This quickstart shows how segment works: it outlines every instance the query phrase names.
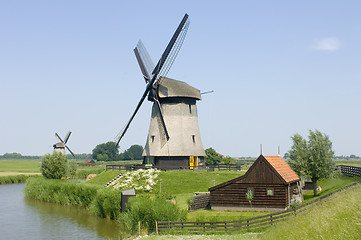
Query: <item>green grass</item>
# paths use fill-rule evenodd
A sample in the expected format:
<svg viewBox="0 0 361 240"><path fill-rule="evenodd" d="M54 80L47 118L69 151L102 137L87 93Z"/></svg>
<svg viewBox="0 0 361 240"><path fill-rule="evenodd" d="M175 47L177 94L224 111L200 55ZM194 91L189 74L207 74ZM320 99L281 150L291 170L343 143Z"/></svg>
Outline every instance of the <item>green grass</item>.
<svg viewBox="0 0 361 240"><path fill-rule="evenodd" d="M189 212L187 217L187 221L227 221L243 219L251 218L255 217L269 214L271 212L251 211L223 211L207 210L201 209L203 210L192 211L194 212Z"/></svg>
<svg viewBox="0 0 361 240"><path fill-rule="evenodd" d="M264 235L260 235L260 239L361 239L361 203L360 199L361 193L361 184L349 190L343 191L332 196L328 200L321 204L308 209L305 211L300 213L295 217L290 218L284 222L280 223L269 229L267 231Z"/></svg>
<svg viewBox="0 0 361 240"><path fill-rule="evenodd" d="M318 181L318 186L320 186L322 190L322 191L318 193L316 197L313 196L313 190L309 190L304 193L304 203L306 203L316 198L323 196L341 188L360 180L360 178L358 177L349 177L342 174L337 174L332 177L333 178L326 179L322 179Z"/></svg>
<svg viewBox="0 0 361 240"><path fill-rule="evenodd" d="M28 175L22 174L20 175L16 175L0 176L0 185L3 184L23 183L25 183L28 178L33 177L39 177L41 176Z"/></svg>
<svg viewBox="0 0 361 240"><path fill-rule="evenodd" d="M0 160L0 172L13 172L32 173L39 173L40 171L40 167L41 159L27 160L8 159L4 160Z"/></svg>
<svg viewBox="0 0 361 240"><path fill-rule="evenodd" d="M313 206L289 218L285 221L276 224L262 232L248 233L241 233L223 232L227 235L205 235L201 234L187 235L164 235L143 237L142 239L148 240L179 239L219 239L223 240L254 239L288 239L298 239L302 240L315 239L361 239L361 203L360 199L361 193L361 184L352 188L335 194L326 200L321 204Z"/></svg>
<svg viewBox="0 0 361 240"><path fill-rule="evenodd" d="M160 173L161 185L161 192L171 194L202 192L208 192L208 188L219 184L240 176L244 174L244 171L217 171L213 172L201 171L163 171ZM160 183L158 182L154 188L153 193L158 193L160 190Z"/></svg>
<svg viewBox="0 0 361 240"><path fill-rule="evenodd" d="M111 170L107 170L109 171L104 171L99 174L94 178L93 178L86 182L89 183L103 186L105 185L111 180L122 172L124 172L125 171Z"/></svg>
<svg viewBox="0 0 361 240"><path fill-rule="evenodd" d="M336 161L336 165L345 165L352 166L361 167L361 160L336 160L335 163Z"/></svg>

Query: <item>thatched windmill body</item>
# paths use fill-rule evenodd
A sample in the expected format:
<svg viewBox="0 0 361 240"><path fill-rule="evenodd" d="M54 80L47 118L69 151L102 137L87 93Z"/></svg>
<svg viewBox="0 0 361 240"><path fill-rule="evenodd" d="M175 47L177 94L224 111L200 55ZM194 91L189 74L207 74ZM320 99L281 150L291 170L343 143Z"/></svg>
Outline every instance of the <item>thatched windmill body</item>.
<svg viewBox="0 0 361 240"><path fill-rule="evenodd" d="M182 44L189 25L188 15L186 14L182 20L161 58L155 67L141 41L134 50L136 56L144 78L146 82L147 87L130 120L122 132L117 137L117 146L147 95L149 101L153 102L151 119L147 141L143 153L145 163L152 163L159 167L190 167L192 170L194 166L203 165L205 153L201 140L198 122L198 117L196 105L196 101L201 99L200 91L186 83L165 77L177 54Z"/></svg>

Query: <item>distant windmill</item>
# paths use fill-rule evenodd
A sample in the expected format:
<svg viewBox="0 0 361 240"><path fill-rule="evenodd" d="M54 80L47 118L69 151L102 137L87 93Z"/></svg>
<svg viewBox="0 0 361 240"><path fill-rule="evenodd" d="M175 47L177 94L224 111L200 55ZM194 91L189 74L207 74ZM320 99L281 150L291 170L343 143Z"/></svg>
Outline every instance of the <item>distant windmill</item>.
<svg viewBox="0 0 361 240"><path fill-rule="evenodd" d="M61 138L56 132L55 134L56 138L61 142L59 142L53 145L55 153L56 152L60 152L65 155L65 147L74 157L74 154L67 145L66 145L68 141L71 134L71 133L69 130L67 134L65 137L64 142Z"/></svg>
<svg viewBox="0 0 361 240"><path fill-rule="evenodd" d="M186 13L156 66L155 67L141 40L137 45L134 51L147 86L132 116L124 129L116 138L117 147L147 95L149 100L153 103L151 119L148 136L143 155L145 158L145 163L153 163L159 167L186 167L190 166L191 170L194 166L203 165L205 153L201 140L198 122L196 103L197 100L201 100L201 94L199 90L183 82L164 77L168 72L178 53L186 35L189 25L188 15Z"/></svg>

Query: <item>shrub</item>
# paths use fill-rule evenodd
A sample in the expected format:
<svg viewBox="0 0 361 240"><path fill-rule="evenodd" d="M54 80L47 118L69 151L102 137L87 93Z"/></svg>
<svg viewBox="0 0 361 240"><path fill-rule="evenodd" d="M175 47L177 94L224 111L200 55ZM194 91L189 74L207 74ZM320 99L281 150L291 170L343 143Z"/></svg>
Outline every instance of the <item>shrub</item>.
<svg viewBox="0 0 361 240"><path fill-rule="evenodd" d="M87 208L92 213L104 218L117 219L119 215L121 207L121 192L116 190L104 188L104 187L92 184L88 184L84 182L70 181L58 179L29 178L25 187L25 197L48 202L52 202L64 205L72 205Z"/></svg>
<svg viewBox="0 0 361 240"><path fill-rule="evenodd" d="M67 174L69 178L70 177L74 178L76 176L77 168L77 164L75 160L70 160L68 163L68 170Z"/></svg>
<svg viewBox="0 0 361 240"><path fill-rule="evenodd" d="M47 154L42 158L41 169L40 169L42 174L45 178L52 179L61 179L61 178L66 176L68 167L67 162L67 156L59 152L54 151L53 154Z"/></svg>
<svg viewBox="0 0 361 240"><path fill-rule="evenodd" d="M130 198L127 207L127 212L123 213L120 217L120 219L130 231L135 232L140 221L142 227L147 229L149 231L155 231L155 221L171 221L186 220L187 210L182 210L175 205L171 203L164 198L160 197L152 198L144 196L139 197Z"/></svg>
<svg viewBox="0 0 361 240"><path fill-rule="evenodd" d="M99 216L104 218L108 217L111 219L117 219L120 213L121 207L121 191L107 188L103 188L98 190L95 198L90 207L91 212L92 212Z"/></svg>
<svg viewBox="0 0 361 240"><path fill-rule="evenodd" d="M131 172L127 172L123 173L122 174L116 181L112 182L109 186L114 188L117 189L125 189L123 190L133 189L143 191L147 191L147 192L151 191L153 187L157 182L160 171L155 169L150 169L146 170L140 169L139 170Z"/></svg>

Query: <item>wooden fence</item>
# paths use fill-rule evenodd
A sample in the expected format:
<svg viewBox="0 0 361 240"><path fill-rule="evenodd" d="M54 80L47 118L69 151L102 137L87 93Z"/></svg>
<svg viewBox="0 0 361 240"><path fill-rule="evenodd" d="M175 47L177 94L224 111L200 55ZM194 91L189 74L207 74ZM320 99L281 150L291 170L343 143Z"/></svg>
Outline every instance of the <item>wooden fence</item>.
<svg viewBox="0 0 361 240"><path fill-rule="evenodd" d="M210 202L210 196L209 192L205 193L196 195L193 197L193 201L189 204L188 209L188 211L194 211L200 209L204 209L208 207Z"/></svg>
<svg viewBox="0 0 361 240"><path fill-rule="evenodd" d="M200 170L215 171L216 168L220 171L229 170L227 171L234 170L241 170L241 165L232 164L228 165L222 164L217 165L201 166L165 166L159 167L153 166L149 166L142 164L139 164L135 165L106 165L106 170L121 170L132 171L140 169L145 169L154 168L165 171L176 170Z"/></svg>
<svg viewBox="0 0 361 240"><path fill-rule="evenodd" d="M361 177L361 167L350 166L344 165L339 165L338 167L341 171L344 174L350 176L357 176Z"/></svg>
<svg viewBox="0 0 361 240"><path fill-rule="evenodd" d="M296 214L304 210L309 206L318 204L330 196L336 193L361 183L360 181L354 183L333 192L311 201L296 208L278 212L262 216L252 218L229 221L205 221L201 222L169 221L161 221L157 222L158 231L164 231L172 229L182 231L199 232L204 231L220 231L241 230L258 229L256 228L266 227L278 222L285 220L288 217Z"/></svg>

